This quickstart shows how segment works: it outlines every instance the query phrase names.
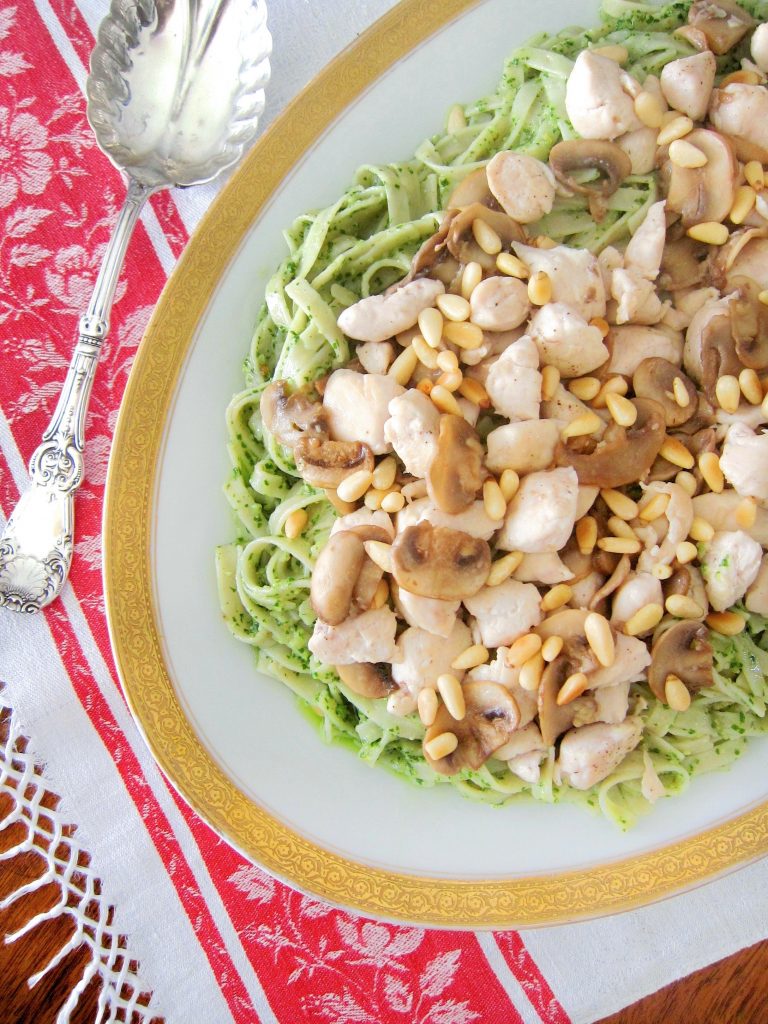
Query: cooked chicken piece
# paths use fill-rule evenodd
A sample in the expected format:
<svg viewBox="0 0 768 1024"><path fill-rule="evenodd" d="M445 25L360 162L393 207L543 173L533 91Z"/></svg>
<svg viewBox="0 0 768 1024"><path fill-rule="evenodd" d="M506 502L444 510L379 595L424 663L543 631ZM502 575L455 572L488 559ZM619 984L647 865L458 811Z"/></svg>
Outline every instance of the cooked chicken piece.
<svg viewBox="0 0 768 1024"><path fill-rule="evenodd" d="M538 348L542 363L555 365L563 377L577 377L585 375L599 366L608 359L609 353L603 341L602 333L598 327L589 325L577 309L562 302L552 302L540 308L531 319L529 331Z"/></svg>
<svg viewBox="0 0 768 1024"><path fill-rule="evenodd" d="M768 416L764 410L762 404L754 406L743 402L734 414L727 412L718 406L715 410L715 422L728 427L734 424L740 424L754 431L768 422Z"/></svg>
<svg viewBox="0 0 768 1024"><path fill-rule="evenodd" d="M561 742L558 763L561 778L577 789L586 790L608 777L621 762L640 742L644 725L638 718L628 718L618 724L593 724L569 731Z"/></svg>
<svg viewBox="0 0 768 1024"><path fill-rule="evenodd" d="M438 295L445 292L445 286L439 281L423 277L397 287L390 292L362 299L342 312L338 318L338 326L349 338L367 342L380 342L385 341L415 325L422 310L433 305Z"/></svg>
<svg viewBox="0 0 768 1024"><path fill-rule="evenodd" d="M632 94L640 91L640 86L614 61L585 49L580 53L568 78L565 101L567 113L576 132L584 138L611 140L642 126L635 112Z"/></svg>
<svg viewBox="0 0 768 1024"><path fill-rule="evenodd" d="M692 499L679 484L654 482L647 487L645 493L651 497L659 493L671 495L662 519L666 520L667 526L664 538L660 544L653 543L641 553L637 565L638 571L648 573L652 572L654 566L659 564L670 565L674 559L677 545L687 538L694 516Z"/></svg>
<svg viewBox="0 0 768 1024"><path fill-rule="evenodd" d="M412 388L390 401L388 408L389 416L384 425L384 437L392 446L399 459L403 462L406 472L417 477L425 478L436 453L439 428L440 415L434 403L421 391Z"/></svg>
<svg viewBox="0 0 768 1024"><path fill-rule="evenodd" d="M552 286L552 302L564 303L578 311L585 320L605 315L606 297L602 277L597 259L589 250L558 245L546 250L518 243L511 243L515 253L529 268L532 274L542 271L547 274Z"/></svg>
<svg viewBox="0 0 768 1024"><path fill-rule="evenodd" d="M612 246L608 246L598 254L598 264L603 282L605 293L607 295L611 294L612 275L616 269L623 267L624 263L624 255Z"/></svg>
<svg viewBox="0 0 768 1024"><path fill-rule="evenodd" d="M763 72L768 72L768 23L761 23L755 29L750 42L750 50L752 58L759 69Z"/></svg>
<svg viewBox="0 0 768 1024"><path fill-rule="evenodd" d="M645 641L619 633L615 636L615 659L611 666L605 667L599 667L589 674L590 688L594 690L600 688L633 681L643 678L644 672L651 660L651 656Z"/></svg>
<svg viewBox="0 0 768 1024"><path fill-rule="evenodd" d="M395 614L389 607L384 606L345 620L337 626L332 626L317 619L313 634L308 643L309 650L326 665L345 665L357 663L391 662L397 655L395 636L397 621Z"/></svg>
<svg viewBox="0 0 768 1024"><path fill-rule="evenodd" d="M393 344L389 342L367 342L359 345L355 348L355 355L362 365L366 372L374 374L385 374L393 360L395 353Z"/></svg>
<svg viewBox="0 0 768 1024"><path fill-rule="evenodd" d="M400 658L392 664L392 677L396 684L411 697L412 702L391 701L402 715L410 712L402 709L410 706L410 711L414 710L419 691L425 687L436 688L438 676L445 674L452 674L461 681L464 673L451 667L452 663L472 642L470 630L463 622L455 618L453 629L448 637L444 638L415 627L409 627L400 635L398 643Z"/></svg>
<svg viewBox="0 0 768 1024"><path fill-rule="evenodd" d="M486 465L492 472L500 473L506 468L514 469L519 475L550 468L553 464L555 450L563 423L553 419L531 419L501 426L490 432L486 440L487 448Z"/></svg>
<svg viewBox="0 0 768 1024"><path fill-rule="evenodd" d="M711 286L697 287L677 291L674 296L674 302L675 308L689 317L689 321L703 306L720 298L719 290Z"/></svg>
<svg viewBox="0 0 768 1024"><path fill-rule="evenodd" d="M734 423L728 429L720 460L720 466L725 477L740 495L753 497L761 501L768 501L768 434L757 434L747 426L740 423Z"/></svg>
<svg viewBox="0 0 768 1024"><path fill-rule="evenodd" d="M679 333L666 329L635 325L625 325L613 328L611 332L614 344L613 353L608 368L608 375L618 374L632 376L639 365L646 358L658 356L679 366L682 360L683 340Z"/></svg>
<svg viewBox="0 0 768 1024"><path fill-rule="evenodd" d="M389 417L388 407L391 400L404 393L405 389L388 375L361 373L346 369L338 369L333 372L328 379L323 397L323 405L328 417L331 438L340 441L357 441L367 443L374 454L383 454L390 451L391 446L384 437L384 426Z"/></svg>
<svg viewBox="0 0 768 1024"><path fill-rule="evenodd" d="M743 160L754 159L765 160L768 149L768 89L762 85L752 85L741 83L731 83L724 87L713 90L709 107L709 118L714 128L731 138L738 157Z"/></svg>
<svg viewBox="0 0 768 1024"><path fill-rule="evenodd" d="M739 529L735 516L736 510L744 499L734 490L729 488L718 494L709 492L693 497L694 515L702 518L713 526L716 531L730 531ZM756 509L756 521L745 532L764 547L768 547L768 511L758 505Z"/></svg>
<svg viewBox="0 0 768 1024"><path fill-rule="evenodd" d="M569 467L532 473L524 477L517 493L510 503L497 543L501 549L537 553L560 550L567 543L574 526L578 494L578 478L575 470Z"/></svg>
<svg viewBox="0 0 768 1024"><path fill-rule="evenodd" d="M756 578L760 568L763 555L762 547L745 532L739 530L726 532L716 532L712 539L705 545L701 565L709 602L715 611L724 611L740 600Z"/></svg>
<svg viewBox="0 0 768 1024"><path fill-rule="evenodd" d="M561 427L574 419L590 410L588 406L564 387L561 382L557 388L551 400L542 402L541 409L541 415L548 421L557 421ZM594 436L601 437L604 431L600 428Z"/></svg>
<svg viewBox="0 0 768 1024"><path fill-rule="evenodd" d="M359 526L374 526L383 529L393 540L395 535L394 525L393 524L390 515L380 510L373 511L366 508L362 508L336 519L330 531L332 535L338 532L347 531Z"/></svg>
<svg viewBox="0 0 768 1024"><path fill-rule="evenodd" d="M748 611L768 617L768 555L763 554L757 576L746 592L745 605Z"/></svg>
<svg viewBox="0 0 768 1024"><path fill-rule="evenodd" d="M652 204L644 220L630 239L624 254L624 267L628 270L634 272L650 281L654 281L659 274L666 236L666 221L665 214L666 200Z"/></svg>
<svg viewBox="0 0 768 1024"><path fill-rule="evenodd" d="M605 722L611 724L617 724L625 720L628 711L630 682L624 682L601 688L579 697L574 703L576 709L573 724L576 728L598 722Z"/></svg>
<svg viewBox="0 0 768 1024"><path fill-rule="evenodd" d="M524 584L512 578L495 587L484 587L473 596L464 600L465 607L476 620L476 630L480 643L489 648L509 645L541 621L540 595L536 587L531 584Z"/></svg>
<svg viewBox="0 0 768 1024"><path fill-rule="evenodd" d="M470 670L466 678L470 681L490 681L499 683L509 690L514 698L520 713L519 729L523 728L534 720L538 712L537 694L522 688L518 682L520 669L508 666L505 659L508 648L500 647L497 651L494 661Z"/></svg>
<svg viewBox="0 0 768 1024"><path fill-rule="evenodd" d="M529 553L524 555L520 564L513 574L514 578L522 582L533 582L549 586L572 580L574 575L571 571L562 561L556 552L546 552L542 553Z"/></svg>
<svg viewBox="0 0 768 1024"><path fill-rule="evenodd" d="M397 532L401 533L409 526L414 525L422 520L426 520L436 527L446 527L466 533L473 537L489 540L499 527L499 523L488 516L482 500L475 501L467 511L457 514L449 514L438 508L427 496L414 501L397 514L396 524Z"/></svg>
<svg viewBox="0 0 768 1024"><path fill-rule="evenodd" d="M397 610L409 625L442 637L447 637L451 635L460 605L460 601L447 601L419 596L390 583Z"/></svg>
<svg viewBox="0 0 768 1024"><path fill-rule="evenodd" d="M472 321L484 330L491 332L506 332L519 326L528 317L530 306L526 285L521 281L511 277L491 276L479 283L473 290L470 300Z"/></svg>
<svg viewBox="0 0 768 1024"><path fill-rule="evenodd" d="M571 598L568 603L570 607L582 609L589 608L592 601L595 596L606 581L606 577L598 572L594 571L589 573L585 576L570 583L572 593Z"/></svg>
<svg viewBox="0 0 768 1024"><path fill-rule="evenodd" d="M612 600L611 624L618 629L625 624L637 611L649 604L659 604L663 609L664 599L660 581L654 576L647 572L631 573L628 579L615 591Z"/></svg>
<svg viewBox="0 0 768 1024"><path fill-rule="evenodd" d="M535 222L551 211L554 202L556 183L553 172L547 164L533 157L509 151L503 151L496 154L487 165L486 171L489 188L506 213L520 224Z"/></svg>
<svg viewBox="0 0 768 1024"><path fill-rule="evenodd" d="M654 169L657 149L658 130L644 126L640 128L622 135L615 140L616 144L629 156L631 163L631 174L636 175L644 175L649 173Z"/></svg>
<svg viewBox="0 0 768 1024"><path fill-rule="evenodd" d="M662 316L665 308L655 291L654 283L635 271L619 268L613 272L611 290L617 306L612 318L617 325L632 323L652 325L658 323Z"/></svg>
<svg viewBox="0 0 768 1024"><path fill-rule="evenodd" d="M539 371L539 352L536 344L529 336L523 336L507 348L490 366L486 381L486 389L496 411L511 420L536 420L539 416L542 377Z"/></svg>
<svg viewBox="0 0 768 1024"><path fill-rule="evenodd" d="M670 106L696 121L703 120L708 108L716 71L716 60L712 51L706 50L699 53L672 61L664 66L661 73L661 89Z"/></svg>
<svg viewBox="0 0 768 1024"><path fill-rule="evenodd" d="M547 748L543 742L539 726L532 722L523 727L519 727L505 744L494 752L494 757L501 760L510 760L519 756L535 752L546 753Z"/></svg>

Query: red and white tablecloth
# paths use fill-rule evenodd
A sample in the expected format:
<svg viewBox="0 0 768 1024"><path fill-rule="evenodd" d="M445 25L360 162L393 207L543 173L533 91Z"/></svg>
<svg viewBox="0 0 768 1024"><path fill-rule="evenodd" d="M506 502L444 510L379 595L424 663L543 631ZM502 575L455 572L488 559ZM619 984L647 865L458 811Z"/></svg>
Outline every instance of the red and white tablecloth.
<svg viewBox="0 0 768 1024"><path fill-rule="evenodd" d="M20 618L0 610L0 702L13 709L12 734L0 758L0 789L15 793L16 814L28 822L28 845L37 843L41 829L65 822L78 826L70 856L51 863L64 890L76 893L72 913L92 951L91 970L106 980L101 1011L106 1021L135 999L120 992L120 981L153 993L150 1012L174 1022L293 1024L446 1024L592 1021L711 961L766 936L765 903L751 896L768 891L768 864L758 864L684 897L619 918L532 932L470 934L382 924L343 913L294 892L240 858L182 803L155 766L126 709L110 654L101 581L101 511L112 432L132 358L164 282L216 186L154 197L131 244L87 420L87 477L78 499L76 553L70 586L43 615ZM104 246L125 192L120 176L98 151L85 119L84 84L96 26L107 8L103 0L0 0L0 517L7 516L25 482L25 467L54 406ZM269 18L275 45L265 122L274 117L302 84L347 42L393 4L389 0L269 0ZM73 870L79 843L91 856L90 875L102 883L98 914L86 927L84 886ZM33 795L44 784L61 796L60 809L45 820ZM113 966L120 934L140 967ZM39 787L31 786L34 757L45 766ZM18 733L30 737L25 756L14 745Z"/></svg>

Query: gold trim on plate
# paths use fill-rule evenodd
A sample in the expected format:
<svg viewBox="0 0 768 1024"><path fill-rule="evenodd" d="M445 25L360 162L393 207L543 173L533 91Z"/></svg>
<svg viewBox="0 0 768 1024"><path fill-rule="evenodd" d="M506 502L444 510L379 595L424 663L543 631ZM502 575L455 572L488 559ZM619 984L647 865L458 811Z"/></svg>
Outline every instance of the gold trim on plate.
<svg viewBox="0 0 768 1024"><path fill-rule="evenodd" d="M203 219L168 282L135 359L119 417L109 469L104 518L104 576L108 618L114 653L127 700L157 762L187 802L215 829L242 852L280 878L327 901L371 915L445 927L498 928L551 924L631 909L690 887L768 853L768 803L690 839L643 855L586 870L497 881L470 881L418 877L383 871L350 861L301 837L245 796L210 757L182 711L163 659L153 598L150 555L156 471L167 418L184 358L212 292L248 228L294 164L327 127L368 85L418 44L474 5L479 0L403 0L327 67L266 132Z"/></svg>

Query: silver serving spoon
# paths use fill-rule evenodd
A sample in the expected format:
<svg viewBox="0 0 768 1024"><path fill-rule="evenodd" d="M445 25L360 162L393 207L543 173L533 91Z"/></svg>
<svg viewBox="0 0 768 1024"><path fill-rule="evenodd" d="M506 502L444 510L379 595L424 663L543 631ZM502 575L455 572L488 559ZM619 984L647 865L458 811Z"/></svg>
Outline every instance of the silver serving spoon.
<svg viewBox="0 0 768 1024"><path fill-rule="evenodd" d="M267 29L264 0L112 0L109 14L100 26L87 83L88 117L102 151L128 176L127 196L103 258L90 303L80 319L78 339L56 411L28 466L32 486L23 494L0 539L0 604L15 611L36 612L58 596L69 572L73 552L74 494L83 479L84 421L101 347L107 334L112 301L128 243L147 197L161 188L205 183L236 162L255 136L270 70L271 37Z"/></svg>

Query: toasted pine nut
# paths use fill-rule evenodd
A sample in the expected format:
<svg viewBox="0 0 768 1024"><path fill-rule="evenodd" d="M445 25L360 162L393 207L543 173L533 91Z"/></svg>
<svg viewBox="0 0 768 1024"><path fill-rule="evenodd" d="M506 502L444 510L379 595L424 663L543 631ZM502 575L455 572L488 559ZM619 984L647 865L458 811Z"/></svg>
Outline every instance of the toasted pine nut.
<svg viewBox="0 0 768 1024"><path fill-rule="evenodd" d="M346 477L341 481L336 489L336 493L341 500L347 502L356 502L367 491L372 482L372 472L367 470L359 470Z"/></svg>
<svg viewBox="0 0 768 1024"><path fill-rule="evenodd" d="M596 397L601 387L601 382L596 377L589 377L576 378L569 381L568 386L569 391L582 401L589 401Z"/></svg>
<svg viewBox="0 0 768 1024"><path fill-rule="evenodd" d="M380 509L382 501L387 492L376 488L371 488L364 495L363 500L365 507L371 510L375 511Z"/></svg>
<svg viewBox="0 0 768 1024"><path fill-rule="evenodd" d="M663 116L665 112L659 99L651 93L644 90L637 95L634 101L634 107L636 115L645 126L655 128L660 128L663 120Z"/></svg>
<svg viewBox="0 0 768 1024"><path fill-rule="evenodd" d="M505 657L505 661L508 666L513 668L520 667L527 661L540 651L542 647L542 642L541 637L534 633L528 633L515 640L508 649Z"/></svg>
<svg viewBox="0 0 768 1024"><path fill-rule="evenodd" d="M672 163L681 168L698 168L707 164L708 159L705 153L697 147L683 138L679 138L671 142L669 146L669 156Z"/></svg>
<svg viewBox="0 0 768 1024"><path fill-rule="evenodd" d="M606 404L612 417L617 424L624 427L628 427L633 425L637 418L637 409L633 402L625 397L617 394L608 393L606 396Z"/></svg>
<svg viewBox="0 0 768 1024"><path fill-rule="evenodd" d="M652 522L659 518L664 514L671 499L670 495L662 492L654 495L643 505L639 508L639 518L645 522Z"/></svg>
<svg viewBox="0 0 768 1024"><path fill-rule="evenodd" d="M572 589L567 583L561 583L556 585L545 594L540 603L540 607L545 611L552 611L565 605L572 598Z"/></svg>
<svg viewBox="0 0 768 1024"><path fill-rule="evenodd" d="M434 382L428 378L422 378L416 386L418 390L428 396L430 395L432 390L434 386Z"/></svg>
<svg viewBox="0 0 768 1024"><path fill-rule="evenodd" d="M454 104L450 109L448 113L446 125L446 130L448 134L454 135L464 130L467 126L467 122L464 110L460 104Z"/></svg>
<svg viewBox="0 0 768 1024"><path fill-rule="evenodd" d="M442 373L435 383L444 387L453 393L458 390L463 381L463 374L459 369Z"/></svg>
<svg viewBox="0 0 768 1024"><path fill-rule="evenodd" d="M520 478L516 471L511 469L504 469L499 480L499 485L505 500L508 503L518 491L520 483Z"/></svg>
<svg viewBox="0 0 768 1024"><path fill-rule="evenodd" d="M724 88L729 84L737 83L741 84L756 85L760 84L760 77L756 72L748 69L740 69L729 74L723 78L720 84L720 88Z"/></svg>
<svg viewBox="0 0 768 1024"><path fill-rule="evenodd" d="M375 564L385 572L392 572L392 545L379 541L369 540L364 542L364 547L367 554Z"/></svg>
<svg viewBox="0 0 768 1024"><path fill-rule="evenodd" d="M542 645L541 652L543 660L547 663L551 663L559 655L563 648L564 644L564 638L554 635L547 638Z"/></svg>
<svg viewBox="0 0 768 1024"><path fill-rule="evenodd" d="M664 613L664 609L661 604L655 603L649 603L642 607L629 618L625 624L623 630L626 635L633 636L639 636L649 632L655 628L661 620Z"/></svg>
<svg viewBox="0 0 768 1024"><path fill-rule="evenodd" d="M513 551L493 562L490 569L488 577L485 586L498 586L512 575L519 566L523 558L523 552Z"/></svg>
<svg viewBox="0 0 768 1024"><path fill-rule="evenodd" d="M523 261L513 254L504 252L500 252L496 259L496 267L503 274L523 280L528 278L530 271Z"/></svg>
<svg viewBox="0 0 768 1024"><path fill-rule="evenodd" d="M611 532L615 536L630 539L637 539L637 535L628 522L615 515L609 518L607 524Z"/></svg>
<svg viewBox="0 0 768 1024"><path fill-rule="evenodd" d="M747 530L753 527L756 521L757 507L753 498L748 497L743 499L735 509L734 517L737 524L741 529Z"/></svg>
<svg viewBox="0 0 768 1024"><path fill-rule="evenodd" d="M740 372L738 378L740 388L743 395L750 404L757 406L761 404L763 399L763 392L759 377L754 369L743 368Z"/></svg>
<svg viewBox="0 0 768 1024"><path fill-rule="evenodd" d="M674 570L670 565L659 563L652 568L652 575L659 580L667 580L674 574Z"/></svg>
<svg viewBox="0 0 768 1024"><path fill-rule="evenodd" d="M620 518L628 521L637 517L639 511L638 504L622 492L618 490L610 488L605 488L600 491L600 496L612 512Z"/></svg>
<svg viewBox="0 0 768 1024"><path fill-rule="evenodd" d="M533 240L534 246L540 249L547 250L557 247L558 243L550 237L545 235L538 235Z"/></svg>
<svg viewBox="0 0 768 1024"><path fill-rule="evenodd" d="M681 408L686 408L690 403L690 396L681 377L675 377L673 381L673 395L676 402Z"/></svg>
<svg viewBox="0 0 768 1024"><path fill-rule="evenodd" d="M750 186L757 191L762 191L765 182L763 167L759 161L753 160L747 162L744 167L744 171L745 177Z"/></svg>
<svg viewBox="0 0 768 1024"><path fill-rule="evenodd" d="M388 513L395 513L401 511L405 504L405 499L400 491L394 490L388 493L381 501L381 509Z"/></svg>
<svg viewBox="0 0 768 1024"><path fill-rule="evenodd" d="M665 602L665 609L672 615L679 618L692 619L696 619L702 617L704 613L704 609L689 596L680 594L675 594L668 596Z"/></svg>
<svg viewBox="0 0 768 1024"><path fill-rule="evenodd" d="M397 465L395 460L392 456L388 456L379 462L373 472L372 479L373 487L378 489L387 490L393 485L397 470Z"/></svg>
<svg viewBox="0 0 768 1024"><path fill-rule="evenodd" d="M394 379L403 387L408 383L414 372L418 361L418 357L411 344L396 357L396 358L389 368L388 375Z"/></svg>
<svg viewBox="0 0 768 1024"><path fill-rule="evenodd" d="M468 670L488 662L489 658L489 653L486 647L481 644L475 644L465 649L452 663L451 667L456 670Z"/></svg>
<svg viewBox="0 0 768 1024"><path fill-rule="evenodd" d="M704 452L699 456L698 465L703 479L712 492L717 493L721 493L724 488L724 476L720 464L718 455L714 452Z"/></svg>
<svg viewBox="0 0 768 1024"><path fill-rule="evenodd" d="M683 682L677 675L671 673L666 676L664 691L667 703L671 709L680 712L686 711L690 707L691 699L690 692Z"/></svg>
<svg viewBox="0 0 768 1024"><path fill-rule="evenodd" d="M607 45L603 46L591 48L591 52L607 58L614 61L619 64L625 63L628 59L629 55L628 51L624 46L618 45Z"/></svg>
<svg viewBox="0 0 768 1024"><path fill-rule="evenodd" d="M719 377L716 383L715 390L716 398L718 403L723 410L729 413L735 413L738 409L741 397L741 391L737 377L727 374Z"/></svg>
<svg viewBox="0 0 768 1024"><path fill-rule="evenodd" d="M589 326L597 327L604 339L610 332L610 324L602 317L594 317L589 320Z"/></svg>
<svg viewBox="0 0 768 1024"><path fill-rule="evenodd" d="M435 690L430 687L424 687L419 691L417 699L417 705L419 717L423 725L428 728L433 724L437 714L438 706L438 699Z"/></svg>
<svg viewBox="0 0 768 1024"><path fill-rule="evenodd" d="M461 283L461 294L464 299L469 299L475 287L479 284L482 279L483 273L480 263L472 261L466 265L462 274Z"/></svg>
<svg viewBox="0 0 768 1024"><path fill-rule="evenodd" d="M386 579L382 578L379 582L376 589L372 603L373 609L378 609L384 606L388 600L390 592L388 583Z"/></svg>
<svg viewBox="0 0 768 1024"><path fill-rule="evenodd" d="M526 691L532 692L538 689L544 669L544 659L539 651L530 658L521 666L518 681L519 685Z"/></svg>
<svg viewBox="0 0 768 1024"><path fill-rule="evenodd" d="M289 539L294 539L300 535L306 527L308 520L308 514L304 508L297 508L287 516L284 525L284 530L285 536Z"/></svg>
<svg viewBox="0 0 768 1024"><path fill-rule="evenodd" d="M597 523L593 516L586 515L576 523L576 538L579 550L583 554L590 554L593 550L597 541Z"/></svg>
<svg viewBox="0 0 768 1024"><path fill-rule="evenodd" d="M449 321L444 324L443 333L445 339L463 349L468 350L475 350L483 344L484 339L482 329L476 325L465 321L459 322Z"/></svg>
<svg viewBox="0 0 768 1024"><path fill-rule="evenodd" d="M496 255L501 251L502 245L501 240L497 232L485 221L480 218L476 218L472 223L472 230L474 238L480 248L486 253L490 255Z"/></svg>
<svg viewBox="0 0 768 1024"><path fill-rule="evenodd" d="M474 378L470 378L464 377L458 387L459 393L465 398L482 409L486 409L490 407L490 398L482 384Z"/></svg>
<svg viewBox="0 0 768 1024"><path fill-rule="evenodd" d="M468 319L470 314L470 305L467 299L459 295L447 292L437 296L436 302L436 306L447 320L458 322L463 321Z"/></svg>
<svg viewBox="0 0 768 1024"><path fill-rule="evenodd" d="M598 540L597 545L599 549L609 552L623 554L636 554L641 550L642 546L641 541L615 537L605 537Z"/></svg>
<svg viewBox="0 0 768 1024"><path fill-rule="evenodd" d="M696 493L698 485L695 477L690 473L686 471L680 471L675 478L675 483L683 489L689 496L693 497Z"/></svg>
<svg viewBox="0 0 768 1024"><path fill-rule="evenodd" d="M686 470L692 468L695 462L694 457L684 444L675 438L671 437L666 437L662 445L660 451L660 455L668 461Z"/></svg>
<svg viewBox="0 0 768 1024"><path fill-rule="evenodd" d="M433 370L437 368L437 356L435 350L429 346L421 335L415 335L412 340L411 345L419 360L428 369Z"/></svg>
<svg viewBox="0 0 768 1024"><path fill-rule="evenodd" d="M607 404L607 397L610 393L624 395L628 392L628 383L622 376L614 376L606 381L602 386L600 391L592 403L594 408L605 408Z"/></svg>
<svg viewBox="0 0 768 1024"><path fill-rule="evenodd" d="M447 731L434 737L428 742L424 743L424 751L433 761L438 761L454 752L458 746L458 738L453 732Z"/></svg>
<svg viewBox="0 0 768 1024"><path fill-rule="evenodd" d="M442 412L459 416L462 415L461 409L452 393L444 387L440 385L435 385L430 392L430 397L437 408Z"/></svg>
<svg viewBox="0 0 768 1024"><path fill-rule="evenodd" d="M483 499L485 511L489 518L497 522L502 520L506 516L507 505L500 487L498 483L495 479L487 479L483 485Z"/></svg>
<svg viewBox="0 0 768 1024"><path fill-rule="evenodd" d="M732 636L739 634L746 628L746 619L737 613L725 611L721 612L711 613L706 617L705 621L708 626L715 631L723 635Z"/></svg>
<svg viewBox="0 0 768 1024"><path fill-rule="evenodd" d="M698 551L696 545L689 541L684 541L677 544L675 551L675 557L678 563L682 565L686 564L692 561L697 557Z"/></svg>
<svg viewBox="0 0 768 1024"><path fill-rule="evenodd" d="M755 205L756 194L753 188L749 185L742 185L737 188L734 201L728 216L732 223L739 225L743 223Z"/></svg>
<svg viewBox="0 0 768 1024"><path fill-rule="evenodd" d="M460 682L456 677L450 674L442 674L437 679L437 688L451 717L458 721L464 718L466 711L464 695Z"/></svg>
<svg viewBox="0 0 768 1024"><path fill-rule="evenodd" d="M573 437L587 435L593 433L602 426L602 421L596 413L589 411L576 417L561 430L561 436L563 440Z"/></svg>
<svg viewBox="0 0 768 1024"><path fill-rule="evenodd" d="M714 527L700 516L694 516L689 532L689 536L696 542L709 542L713 537L715 532Z"/></svg>
<svg viewBox="0 0 768 1024"><path fill-rule="evenodd" d="M437 358L437 365L440 370L444 372L451 372L459 368L459 363L458 358L454 352L450 350L443 350L438 353Z"/></svg>
<svg viewBox="0 0 768 1024"><path fill-rule="evenodd" d="M657 140L657 146L661 146L668 145L676 140L680 139L692 131L693 127L693 121L688 117L684 115L680 115L674 117L663 126L659 132Z"/></svg>
<svg viewBox="0 0 768 1024"><path fill-rule="evenodd" d="M601 666L608 667L615 662L615 646L611 627L607 619L602 615L596 612L592 612L587 615L584 625L585 635L589 645Z"/></svg>
<svg viewBox="0 0 768 1024"><path fill-rule="evenodd" d="M722 245L727 241L729 234L727 226L718 222L710 221L712 222L704 222L694 225L687 229L687 235L696 240L711 245Z"/></svg>
<svg viewBox="0 0 768 1024"><path fill-rule="evenodd" d="M571 675L566 679L557 695L556 702L558 706L563 706L568 704L578 697L582 695L588 687L589 681L585 673L578 672Z"/></svg>
<svg viewBox="0 0 768 1024"><path fill-rule="evenodd" d="M542 400L549 401L554 397L560 382L560 373L556 366L548 365L543 367L542 372Z"/></svg>
<svg viewBox="0 0 768 1024"><path fill-rule="evenodd" d="M528 296L531 303L537 306L543 306L552 300L552 284L550 279L544 271L538 271L529 279L528 286Z"/></svg>
<svg viewBox="0 0 768 1024"><path fill-rule="evenodd" d="M426 342L431 348L436 349L440 344L442 336L443 326L443 316L439 309L432 307L424 308L419 314L418 319L418 326L422 336Z"/></svg>

